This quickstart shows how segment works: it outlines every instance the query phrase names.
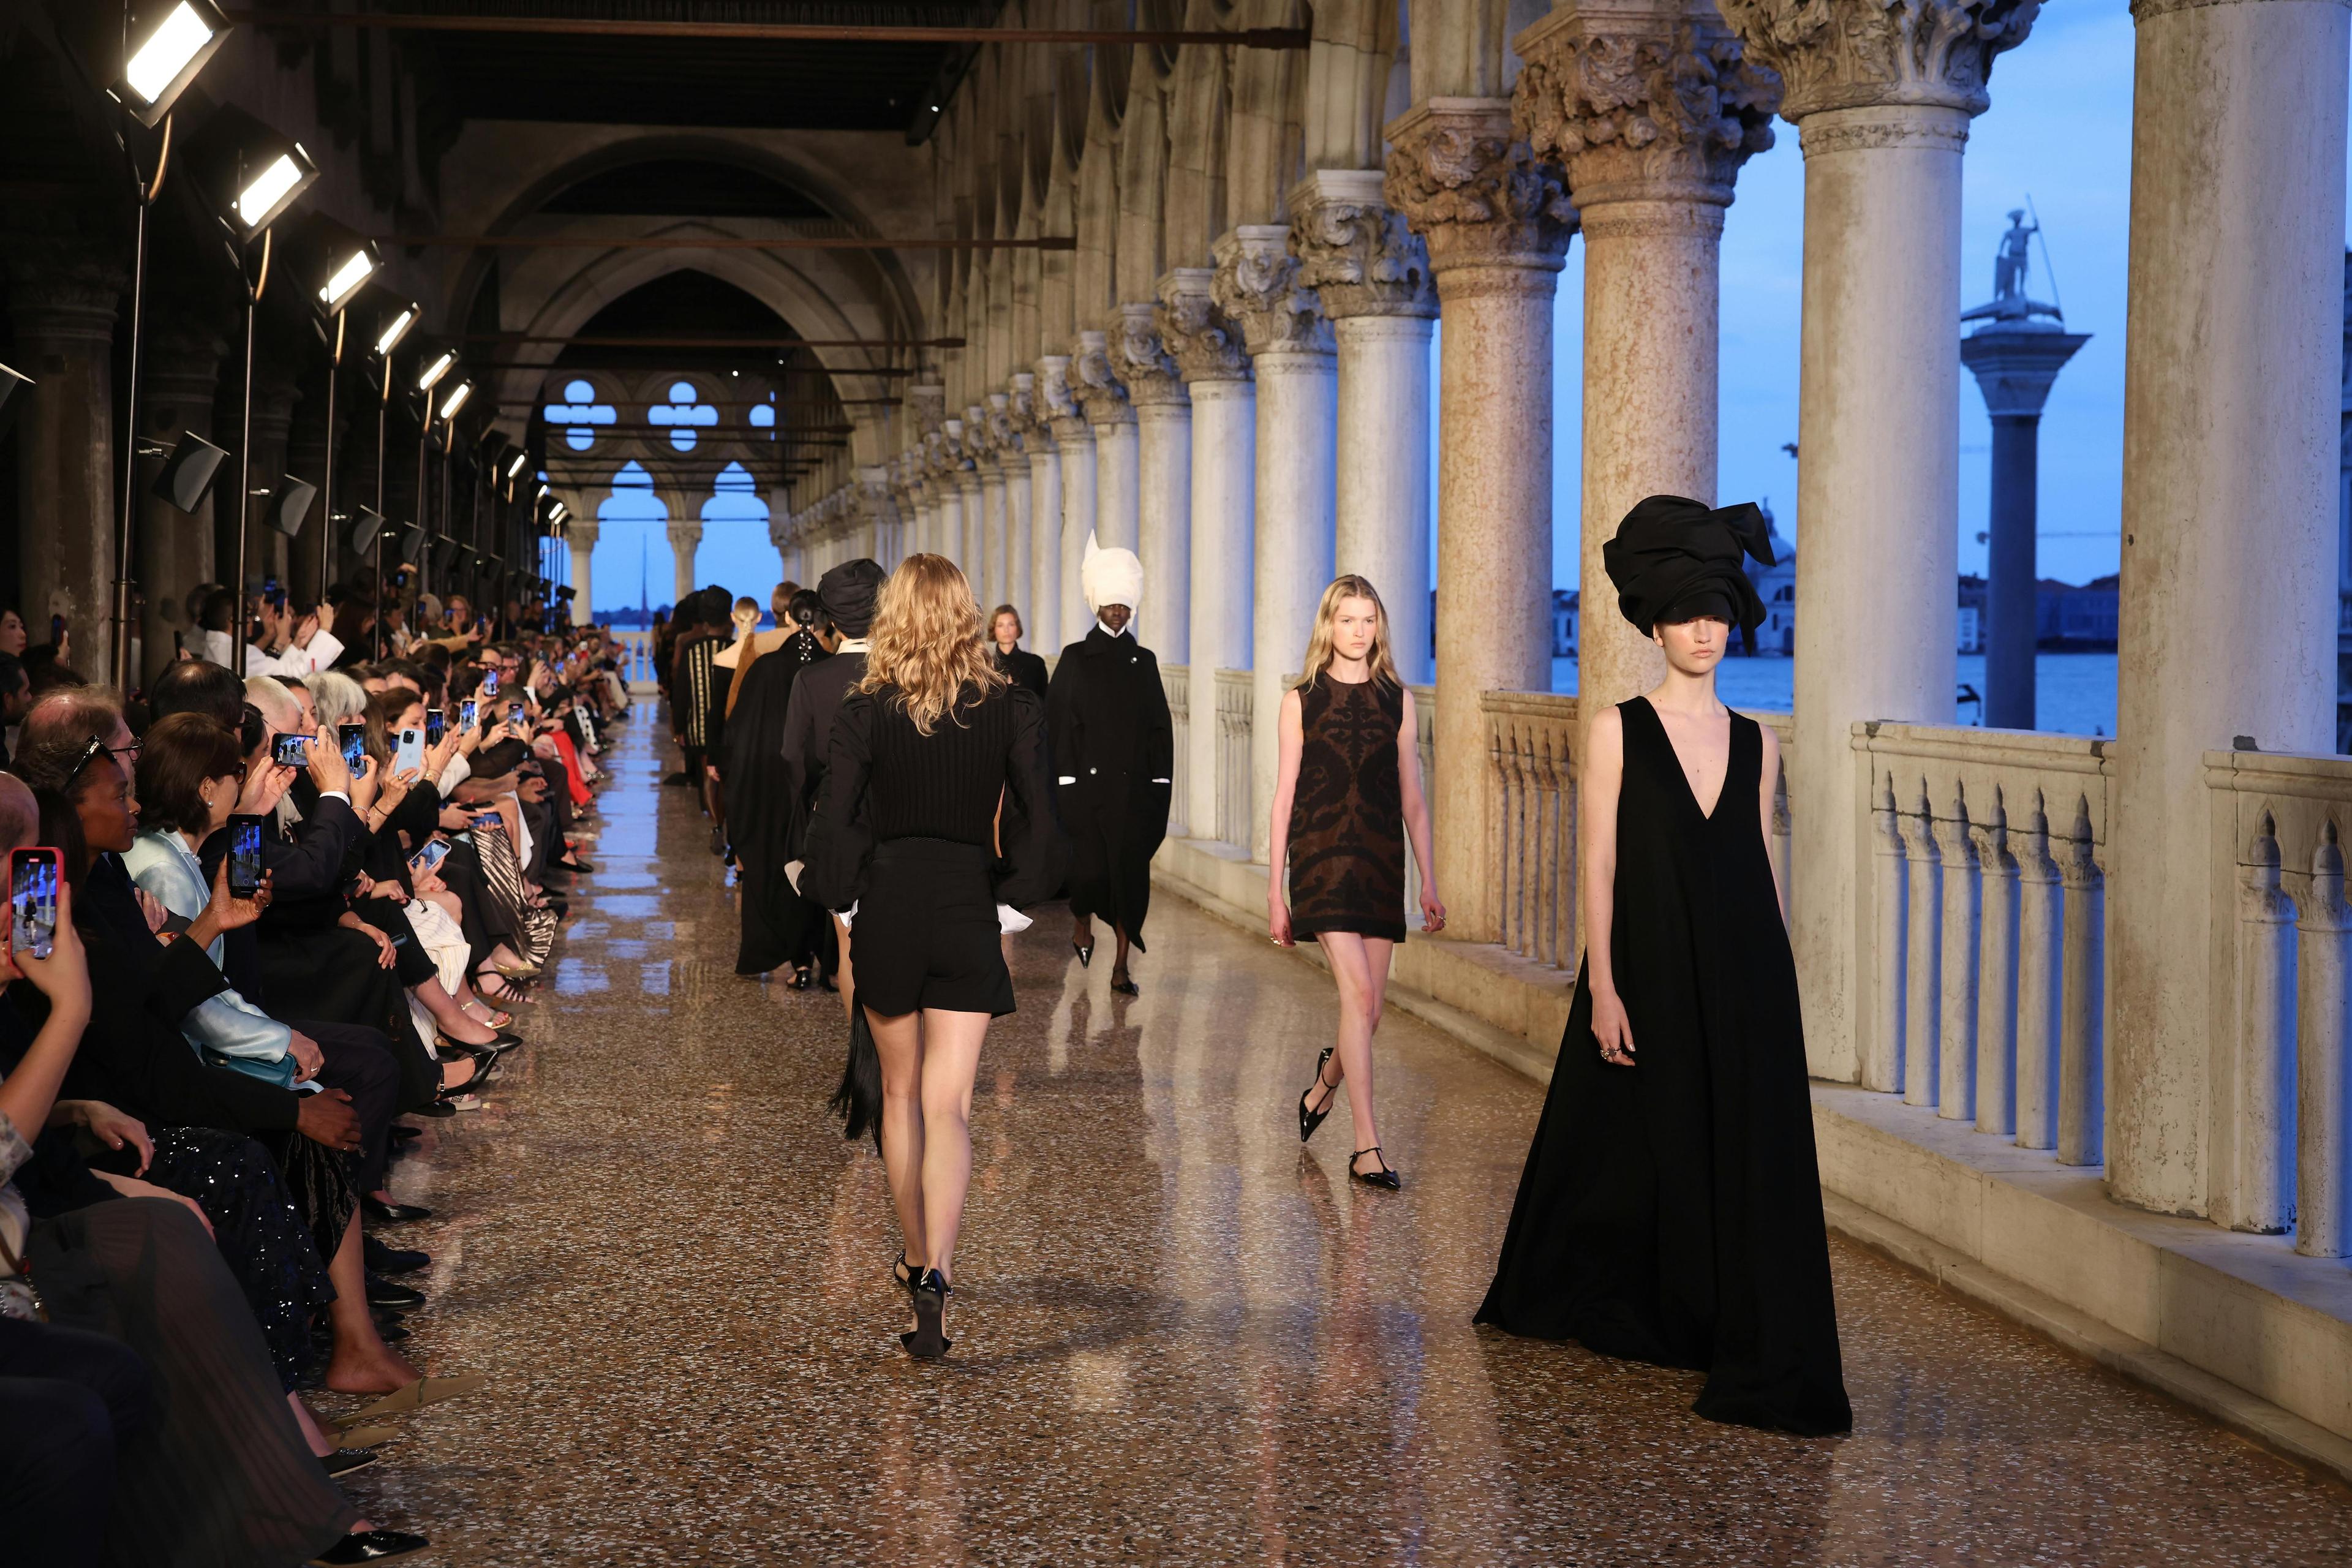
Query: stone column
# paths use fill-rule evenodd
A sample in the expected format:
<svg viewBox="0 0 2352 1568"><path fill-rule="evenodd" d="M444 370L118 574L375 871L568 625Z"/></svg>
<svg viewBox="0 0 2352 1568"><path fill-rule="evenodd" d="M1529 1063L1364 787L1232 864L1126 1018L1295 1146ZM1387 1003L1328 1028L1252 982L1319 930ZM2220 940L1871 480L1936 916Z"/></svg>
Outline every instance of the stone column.
<svg viewBox="0 0 2352 1568"><path fill-rule="evenodd" d="M1213 303L1212 268L1172 268L1160 282L1159 330L1187 385L1193 422L1191 460L1191 630L1189 652L1192 717L1188 734L1188 799L1181 816L1193 837L1214 838L1219 820L1215 671L1249 667L1254 584L1253 538L1255 434L1255 386L1240 329L1225 319Z"/></svg>
<svg viewBox="0 0 2352 1568"><path fill-rule="evenodd" d="M2220 1175L2207 1168L2210 1118L2234 1110L2208 1104L2217 1042L2231 1037L2233 998L2212 989L2213 952L2226 951L2232 909L2214 860L2202 753L2246 735L2263 751L2328 752L2334 749L2336 570L2345 182L2347 17L2342 6L2295 0L2201 5L2139 0L2137 37L2126 353L2116 807L2109 898L2108 1178L2113 1196L2164 1212L2206 1213Z"/></svg>
<svg viewBox="0 0 2352 1568"><path fill-rule="evenodd" d="M1083 639L1093 622L1084 598L1079 574L1085 542L1096 521L1096 453L1092 430L1076 405L1069 383L1069 358L1048 355L1038 360L1038 391L1052 428L1060 461L1061 517L1055 577L1058 586L1060 635L1066 643Z"/></svg>
<svg viewBox="0 0 2352 1568"><path fill-rule="evenodd" d="M966 432L972 447L980 496L970 582L983 614L1002 600L1006 529L1006 497L997 433L991 421L991 409L976 405L967 409Z"/></svg>
<svg viewBox="0 0 2352 1568"><path fill-rule="evenodd" d="M1137 550L1139 539L1140 496L1139 433L1136 413L1111 358L1108 334L1098 331L1081 331L1069 373L1071 393L1086 416L1096 447L1096 507L1094 529L1099 547Z"/></svg>
<svg viewBox="0 0 2352 1568"><path fill-rule="evenodd" d="M961 565L963 544L962 493L957 479L961 458L955 448L955 433L961 429L961 421L947 421L947 428L927 441L928 471L934 499L930 550Z"/></svg>
<svg viewBox="0 0 2352 1568"><path fill-rule="evenodd" d="M1061 454L1041 405L1032 409L1033 428L1024 437L1031 469L1032 521L1029 604L1023 605L1033 649L1042 654L1058 650L1067 641L1060 586L1060 541L1063 507L1061 482Z"/></svg>
<svg viewBox="0 0 2352 1568"><path fill-rule="evenodd" d="M1667 492L1713 504L1717 476L1719 239L1738 169L1750 154L1770 148L1779 81L1750 64L1710 3L1678 13L1637 0L1576 0L1518 35L1513 46L1526 62L1514 91L1515 124L1535 153L1564 163L1585 243L1581 542L1578 687L1588 716L1655 685L1664 673L1664 657L1650 637L1622 619L1601 553L1627 510L1646 496Z"/></svg>
<svg viewBox="0 0 2352 1568"><path fill-rule="evenodd" d="M869 556L887 570L895 562L895 540L898 530L896 503L889 486L887 468L868 465L856 469L856 502L864 520Z"/></svg>
<svg viewBox="0 0 2352 1568"><path fill-rule="evenodd" d="M1142 626L1138 634L1164 664L1189 665L1191 627L1192 414L1189 395L1157 325L1157 304L1139 303L1120 306L1120 329L1112 353L1118 377L1126 386L1139 430L1137 551L1144 567L1148 606L1137 606Z"/></svg>
<svg viewBox="0 0 2352 1568"><path fill-rule="evenodd" d="M213 578L215 503L209 494L194 516L180 511L153 494L151 487L165 456L184 433L212 438L214 405L226 339L199 327L165 329L149 340L144 355L141 442L156 452L139 463L135 494L138 571L142 595L141 679L151 682L176 656L175 637L194 637L199 606L188 604L188 590Z"/></svg>
<svg viewBox="0 0 2352 1568"><path fill-rule="evenodd" d="M986 521L983 510L982 478L976 451L969 432L964 438L966 456L953 476L958 493L961 528L950 553L964 572L977 597L982 588L986 557Z"/></svg>
<svg viewBox="0 0 2352 1568"><path fill-rule="evenodd" d="M1334 574L1360 574L1378 589L1388 612L1391 657L1409 685L1432 679L1429 542L1429 353L1437 304L1424 246L1401 215L1384 206L1381 171L1321 171L1292 191L1291 248L1333 322L1338 355L1337 472Z"/></svg>
<svg viewBox="0 0 2352 1568"><path fill-rule="evenodd" d="M571 585L575 590L571 610L572 625L589 626L593 618L592 556L600 533L600 520L572 511L564 521L562 533L571 558Z"/></svg>
<svg viewBox="0 0 2352 1568"><path fill-rule="evenodd" d="M2019 319L1989 322L1960 342L1960 360L1976 376L1987 406L1992 431L1987 584L1986 668L1983 721L1988 728L2034 729L2036 721L2038 426L2044 404L2059 370L2088 339L2049 321Z"/></svg>
<svg viewBox="0 0 2352 1568"><path fill-rule="evenodd" d="M1433 97L1388 125L1387 198L1426 241L1444 325L1441 356L1435 745L1431 794L1436 818L1434 854L1452 931L1465 940L1495 941L1499 928L1489 846L1497 828L1479 694L1489 689L1548 689L1551 623L1551 310L1555 284L1576 219L1557 171L1514 136L1507 99Z"/></svg>
<svg viewBox="0 0 2352 1568"><path fill-rule="evenodd" d="M1037 650L1039 633L1033 608L1034 513L1033 455L1036 443L1031 400L1034 394L1034 374L1021 372L1011 378L1013 393L1003 395L1005 429L1004 456L1007 509L1004 602L1013 605L1023 620L1025 644Z"/></svg>
<svg viewBox="0 0 2352 1568"><path fill-rule="evenodd" d="M1318 603L1332 574L1336 437L1336 353L1330 327L1312 289L1301 286L1286 225L1242 225L1215 243L1214 302L1243 331L1257 384L1253 714L1252 851L1260 859L1267 853L1279 742L1278 710L1286 675L1298 670Z"/></svg>
<svg viewBox="0 0 2352 1568"><path fill-rule="evenodd" d="M1755 65L1778 71L1785 86L1781 113L1800 128L1806 179L1800 429L1798 603L1794 741L1790 765L1792 927L1811 1071L1818 1077L1857 1081L1872 981L1857 960L1871 804L1852 757L1851 728L1858 719L1952 722L1956 685L1960 163L1970 117L1985 109L1991 57L2021 41L2036 10L2029 0L1931 0L1903 9L1866 0L1727 0L1721 10Z"/></svg>
<svg viewBox="0 0 2352 1568"><path fill-rule="evenodd" d="M697 552L703 532L703 524L699 519L683 519L672 517L667 522L667 533L674 553L674 605L698 590L696 568Z"/></svg>
<svg viewBox="0 0 2352 1568"><path fill-rule="evenodd" d="M127 273L93 246L34 235L10 243L8 309L15 334L16 368L37 384L16 395L24 404L16 435L18 494L20 608L34 646L49 641L49 616L65 616L73 665L97 678L107 668L116 523L111 347L119 300L128 282Z"/></svg>

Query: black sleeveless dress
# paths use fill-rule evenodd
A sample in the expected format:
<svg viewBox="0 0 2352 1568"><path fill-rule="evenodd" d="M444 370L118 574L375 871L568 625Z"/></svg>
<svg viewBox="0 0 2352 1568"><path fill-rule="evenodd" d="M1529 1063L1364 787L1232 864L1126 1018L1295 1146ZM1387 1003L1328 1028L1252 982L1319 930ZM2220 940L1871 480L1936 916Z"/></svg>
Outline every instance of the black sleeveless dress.
<svg viewBox="0 0 2352 1568"><path fill-rule="evenodd" d="M1577 1340L1601 1353L1709 1373L1694 1410L1712 1419L1816 1436L1850 1430L1818 1178L1795 972L1759 822L1760 731L1753 720L1732 714L1729 768L1713 816L1702 815L1659 718L1644 698L1620 704L1625 742L1612 939L1614 973L1635 1046L1634 1066L1606 1065L1592 1035L1589 970L1580 973L1551 1085L1523 1174L1494 1280L1475 1319L1528 1337Z"/></svg>
<svg viewBox="0 0 2352 1568"><path fill-rule="evenodd" d="M1394 942L1404 940L1404 846L1398 737L1402 717L1402 690L1378 680L1343 684L1324 676L1302 691L1303 743L1288 830L1289 890L1294 936L1303 941L1323 932L1351 932Z"/></svg>

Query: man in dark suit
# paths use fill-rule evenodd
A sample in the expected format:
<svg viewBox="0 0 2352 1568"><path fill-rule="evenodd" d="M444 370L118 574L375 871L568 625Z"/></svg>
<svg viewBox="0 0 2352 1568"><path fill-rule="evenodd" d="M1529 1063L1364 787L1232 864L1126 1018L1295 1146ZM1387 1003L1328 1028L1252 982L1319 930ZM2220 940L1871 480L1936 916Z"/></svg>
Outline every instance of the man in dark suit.
<svg viewBox="0 0 2352 1568"><path fill-rule="evenodd" d="M796 815L792 850L797 859L823 780L834 722L844 696L866 674L867 637L885 572L873 559L860 558L830 568L820 580L817 592L826 616L840 637L833 656L807 667L794 681L787 707L782 744L785 770ZM838 949L836 983L846 1011L853 994L849 926L835 914L834 921Z"/></svg>

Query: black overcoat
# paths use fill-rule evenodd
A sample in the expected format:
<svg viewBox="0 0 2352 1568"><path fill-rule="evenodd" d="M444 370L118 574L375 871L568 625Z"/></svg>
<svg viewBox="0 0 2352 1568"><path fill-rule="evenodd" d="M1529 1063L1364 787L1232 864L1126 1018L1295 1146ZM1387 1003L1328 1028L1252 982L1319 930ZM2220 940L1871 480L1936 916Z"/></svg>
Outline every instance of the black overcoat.
<svg viewBox="0 0 2352 1568"><path fill-rule="evenodd" d="M1049 686L1047 721L1061 819L1073 845L1068 892L1074 916L1103 916L1126 931L1139 951L1150 899L1151 858L1165 836L1171 805L1173 756L1172 722L1155 656L1127 633L1114 637L1097 626L1084 641L1066 647Z"/></svg>

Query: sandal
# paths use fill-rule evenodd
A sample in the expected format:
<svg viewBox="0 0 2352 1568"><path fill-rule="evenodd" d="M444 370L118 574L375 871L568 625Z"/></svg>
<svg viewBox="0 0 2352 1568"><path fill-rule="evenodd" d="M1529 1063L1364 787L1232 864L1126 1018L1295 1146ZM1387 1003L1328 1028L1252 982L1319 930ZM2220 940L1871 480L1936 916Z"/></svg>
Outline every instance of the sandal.
<svg viewBox="0 0 2352 1568"><path fill-rule="evenodd" d="M378 1418L409 1413L478 1392L488 1384L484 1374L469 1373L444 1376L426 1376L384 1395L354 1413L335 1418L331 1425L346 1433Z"/></svg>

